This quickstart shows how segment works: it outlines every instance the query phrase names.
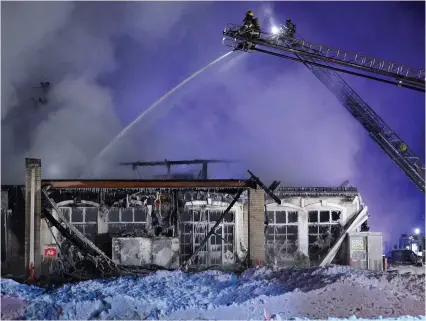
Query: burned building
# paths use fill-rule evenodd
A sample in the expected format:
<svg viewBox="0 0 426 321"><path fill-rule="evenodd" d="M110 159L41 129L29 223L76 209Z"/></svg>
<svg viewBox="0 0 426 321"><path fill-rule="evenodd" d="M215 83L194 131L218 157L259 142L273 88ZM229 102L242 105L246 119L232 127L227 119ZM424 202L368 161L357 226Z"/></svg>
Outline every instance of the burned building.
<svg viewBox="0 0 426 321"><path fill-rule="evenodd" d="M309 259L310 264L320 264L338 240L343 234L349 223L358 217L358 221L352 231L360 231L362 225L368 217L368 212L362 201L361 197L356 188L289 188L281 187L274 193L283 201L279 205L270 198L266 200L265 210L266 214L265 225L265 238L266 258L270 263L288 264L305 259Z"/></svg>
<svg viewBox="0 0 426 321"><path fill-rule="evenodd" d="M254 180L87 180L41 180L41 165L39 160L27 160L27 184L18 188L21 190L20 210L11 208L11 203L7 203L7 216L26 223L20 225L20 233L15 226L16 241L25 254L25 260L19 263L27 273L33 270L36 275L52 273L70 263L74 270L95 269L101 265L128 267L194 268L227 267L259 263L273 263L281 265L313 265L329 263L341 259L339 250L346 232L359 231L362 223L366 221L368 213L356 188L277 188L273 192L260 188ZM98 257L95 261L88 264L87 257ZM10 242L4 245L10 248Z"/></svg>
<svg viewBox="0 0 426 321"><path fill-rule="evenodd" d="M25 236L25 231L23 222L25 221L25 186L2 185L1 190L1 229L1 252L2 274L6 274L11 272L19 274L24 273L24 265L22 261L25 254L24 240Z"/></svg>
<svg viewBox="0 0 426 321"><path fill-rule="evenodd" d="M104 252L115 259L119 264L130 265L157 264L167 267L178 267L180 262L186 261L197 248L228 205L239 185L244 188L246 184L242 181L210 181L205 182L149 181L130 182L141 187L138 188L73 188L73 181L57 182L69 187L55 189L55 182L48 182L53 185L49 195L56 203L66 220L70 223ZM192 265L205 266L229 264L236 263L238 255L241 251L242 232L237 229L243 219L243 201L236 203L226 215L214 234L199 252ZM45 246L55 243L55 238L60 240L61 236L57 230L51 234L45 221L41 224L41 237ZM167 252L169 256L179 252L179 260L156 256L160 253L155 250L156 244L161 244L170 243ZM178 244L179 251L171 250L172 244ZM113 182L117 187L129 182ZM119 252L115 254L112 248ZM110 203L103 201L108 199ZM158 262L169 262L164 264Z"/></svg>

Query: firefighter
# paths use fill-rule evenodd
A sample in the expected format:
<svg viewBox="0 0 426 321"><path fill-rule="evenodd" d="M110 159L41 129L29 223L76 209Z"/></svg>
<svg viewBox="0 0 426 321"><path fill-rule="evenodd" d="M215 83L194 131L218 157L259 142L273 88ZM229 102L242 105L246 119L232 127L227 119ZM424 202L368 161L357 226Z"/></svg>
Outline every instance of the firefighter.
<svg viewBox="0 0 426 321"><path fill-rule="evenodd" d="M244 24L240 31L243 34L245 38L252 39L256 39L260 38L260 25L257 18L254 18L254 14L253 11L247 11L246 15L243 21ZM254 44L249 41L245 41L244 43L240 43L236 49L237 50L239 50L243 49L247 50L251 49L252 51L255 47L255 44Z"/></svg>
<svg viewBox="0 0 426 321"><path fill-rule="evenodd" d="M254 14L253 11L248 11L243 21L244 23L243 27L245 30L252 29L257 30L255 31L260 31L260 25L257 18L254 18Z"/></svg>
<svg viewBox="0 0 426 321"><path fill-rule="evenodd" d="M286 21L286 30L287 28L286 36L290 38L294 38L296 31L296 25L293 23L292 22L290 18L287 18Z"/></svg>

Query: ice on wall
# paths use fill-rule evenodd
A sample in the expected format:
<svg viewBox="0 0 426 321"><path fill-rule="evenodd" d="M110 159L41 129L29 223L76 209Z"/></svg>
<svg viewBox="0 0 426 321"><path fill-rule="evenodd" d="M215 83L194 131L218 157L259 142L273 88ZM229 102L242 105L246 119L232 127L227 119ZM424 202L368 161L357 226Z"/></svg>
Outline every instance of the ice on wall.
<svg viewBox="0 0 426 321"><path fill-rule="evenodd" d="M133 238L113 238L112 242L113 246L112 253L112 259L116 262L123 265L128 266L138 266L147 264L151 264L151 254L152 240L148 238L138 237Z"/></svg>
<svg viewBox="0 0 426 321"><path fill-rule="evenodd" d="M152 243L152 256L153 254L152 263L154 264L169 268L178 268L179 264L179 254L180 244L178 238L169 238L162 237L158 238L155 238Z"/></svg>

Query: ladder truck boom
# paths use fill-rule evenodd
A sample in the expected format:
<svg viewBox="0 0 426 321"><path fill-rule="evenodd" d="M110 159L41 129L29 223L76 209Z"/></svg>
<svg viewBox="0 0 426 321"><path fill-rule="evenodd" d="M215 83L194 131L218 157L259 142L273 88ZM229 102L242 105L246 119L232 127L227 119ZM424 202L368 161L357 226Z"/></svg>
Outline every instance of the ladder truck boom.
<svg viewBox="0 0 426 321"><path fill-rule="evenodd" d="M389 156L397 165L416 185L421 191L425 192L425 168L420 159L408 146L381 118L346 82L336 71L343 71L329 65L335 61L331 61L324 60L317 49L312 47L302 47L298 46L296 51L291 47L294 46L295 40L283 37L279 40L271 38L274 43L273 46L285 48L290 50L281 49L281 53L277 52L271 52L261 49L256 46L253 50L301 62L333 93L340 102L362 125L368 132L370 136ZM258 44L261 41L263 46L269 48L269 39L251 39L240 35L235 38L235 32L229 33L226 28L224 32L225 39L232 37L234 44L244 48L247 42ZM284 55L285 52L290 52L294 54L294 57ZM308 43L303 40L297 40L301 43ZM305 54L298 54L302 50Z"/></svg>
<svg viewBox="0 0 426 321"><path fill-rule="evenodd" d="M332 70L305 64L308 69L331 91L341 103L363 126L368 132L370 136L390 157L421 190L425 193L425 174L424 165L422 165L420 159L408 146L381 118L346 82L338 73Z"/></svg>
<svg viewBox="0 0 426 321"><path fill-rule="evenodd" d="M409 67L402 64L379 59L364 55L309 42L299 39L286 38L286 42L289 46L283 46L278 40L279 36L260 31L261 37L256 39L248 39L247 35L239 33L241 26L233 24L229 24L225 29L223 33L224 37L224 42L230 40L236 43L239 41L249 41L259 47L264 47L267 53L274 55L293 53L306 59L308 57L316 59L318 63L325 62L329 65L335 65L357 70L359 71L358 76L370 76L374 75L375 80L381 80L414 90L425 92L425 79L426 75L424 69Z"/></svg>

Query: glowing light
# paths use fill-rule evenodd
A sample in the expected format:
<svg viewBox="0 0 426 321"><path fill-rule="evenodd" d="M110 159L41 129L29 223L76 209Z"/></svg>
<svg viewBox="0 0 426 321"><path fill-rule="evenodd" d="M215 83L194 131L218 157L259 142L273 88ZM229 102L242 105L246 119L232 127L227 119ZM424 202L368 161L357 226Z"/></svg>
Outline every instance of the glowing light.
<svg viewBox="0 0 426 321"><path fill-rule="evenodd" d="M415 228L414 231L415 234L418 235L420 234L420 228Z"/></svg>
<svg viewBox="0 0 426 321"><path fill-rule="evenodd" d="M271 30L272 34L278 34L279 32L279 28L275 26L272 26Z"/></svg>

